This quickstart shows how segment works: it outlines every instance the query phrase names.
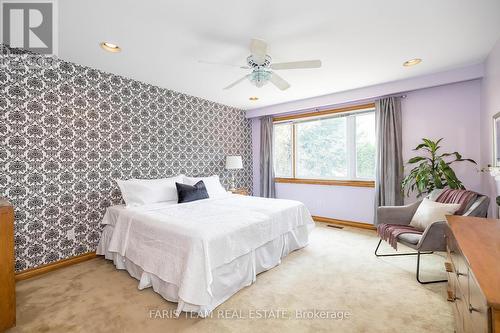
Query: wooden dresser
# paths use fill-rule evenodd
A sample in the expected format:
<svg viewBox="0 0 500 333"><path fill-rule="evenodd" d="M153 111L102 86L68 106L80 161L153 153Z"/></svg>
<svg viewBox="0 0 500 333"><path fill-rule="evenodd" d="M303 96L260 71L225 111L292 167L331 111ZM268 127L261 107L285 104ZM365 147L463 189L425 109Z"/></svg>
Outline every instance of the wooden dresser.
<svg viewBox="0 0 500 333"><path fill-rule="evenodd" d="M445 266L448 276L448 300L453 303L453 309L455 317L455 329L457 333L467 332L482 333L500 333L500 220L458 216L447 216L449 226L446 235L448 257Z"/></svg>
<svg viewBox="0 0 500 333"><path fill-rule="evenodd" d="M12 205L0 197L0 332L1 332L15 325L16 317L15 286L14 267L14 213Z"/></svg>

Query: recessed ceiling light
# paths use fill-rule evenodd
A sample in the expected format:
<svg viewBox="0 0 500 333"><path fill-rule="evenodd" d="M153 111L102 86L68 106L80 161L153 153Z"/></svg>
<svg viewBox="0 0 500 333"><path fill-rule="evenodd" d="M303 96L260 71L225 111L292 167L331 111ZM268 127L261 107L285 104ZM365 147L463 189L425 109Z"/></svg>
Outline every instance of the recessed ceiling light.
<svg viewBox="0 0 500 333"><path fill-rule="evenodd" d="M112 43L106 42L101 42L100 44L101 48L109 52L116 53L121 51L121 48L117 45Z"/></svg>
<svg viewBox="0 0 500 333"><path fill-rule="evenodd" d="M412 59L404 62L403 65L403 66L408 67L414 66L421 63L422 61L422 59L418 58L414 58L416 59Z"/></svg>
<svg viewBox="0 0 500 333"><path fill-rule="evenodd" d="M248 98L250 99L248 100L253 101L257 101L259 98L255 96L253 96Z"/></svg>

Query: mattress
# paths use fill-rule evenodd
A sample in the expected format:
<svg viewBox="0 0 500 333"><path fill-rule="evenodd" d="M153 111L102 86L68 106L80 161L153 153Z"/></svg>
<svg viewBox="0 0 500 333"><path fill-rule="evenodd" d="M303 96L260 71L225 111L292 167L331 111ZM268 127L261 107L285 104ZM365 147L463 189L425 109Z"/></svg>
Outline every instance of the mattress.
<svg viewBox="0 0 500 333"><path fill-rule="evenodd" d="M97 253L113 261L117 269L126 269L131 275L139 280L139 289L151 287L169 301L178 302L177 313L181 311L196 312L201 316L206 316L216 307L240 289L254 282L256 275L279 264L282 258L292 251L308 245L308 236L314 225L310 213L302 203L289 200L269 199L237 195L229 195L223 198L209 199L174 205L158 204L132 209L121 206L109 207L102 222L105 226L99 245Z"/></svg>

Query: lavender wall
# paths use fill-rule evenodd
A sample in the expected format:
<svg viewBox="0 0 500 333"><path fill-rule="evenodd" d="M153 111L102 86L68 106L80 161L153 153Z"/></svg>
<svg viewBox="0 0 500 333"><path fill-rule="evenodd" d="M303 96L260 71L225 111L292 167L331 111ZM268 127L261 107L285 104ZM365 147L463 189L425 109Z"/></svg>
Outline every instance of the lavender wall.
<svg viewBox="0 0 500 333"><path fill-rule="evenodd" d="M481 124L480 129L481 135L480 139L481 147L481 166L485 167L493 162L493 147L492 118L494 114L500 112L500 39L487 58L484 65L484 77L482 81L481 112ZM482 189L493 199L498 195L496 191L493 179L488 173L482 173ZM490 216L497 216L497 210L494 201L490 205Z"/></svg>
<svg viewBox="0 0 500 333"><path fill-rule="evenodd" d="M480 107L480 95L481 84L479 79L409 92L402 103L403 111L403 153L405 160L414 155L412 149L422 137L437 138L446 137L443 148L452 151L458 150L465 156L479 161L480 155L479 149L480 141L479 133L480 125L479 113ZM369 223L373 223L374 200L374 189L337 186L330 186L295 184L277 184L277 198L295 199L304 202L313 215L346 220ZM254 193L258 193L259 176L258 171L259 165L260 123L258 119L253 119L252 128L254 171ZM467 187L479 191L481 190L481 181L477 169L470 165L461 165L456 168L457 173Z"/></svg>
<svg viewBox="0 0 500 333"><path fill-rule="evenodd" d="M454 164L453 168L466 187L466 188L481 192L481 178L479 173L480 153L480 138L479 134L480 126L480 110L481 80L473 80L449 85L415 91L407 94L407 98L402 101L403 117L403 157L405 161L414 156L413 148L420 142L423 137L434 139L444 138L441 144L443 151L459 151L464 157L473 159L478 162L478 166L465 162Z"/></svg>

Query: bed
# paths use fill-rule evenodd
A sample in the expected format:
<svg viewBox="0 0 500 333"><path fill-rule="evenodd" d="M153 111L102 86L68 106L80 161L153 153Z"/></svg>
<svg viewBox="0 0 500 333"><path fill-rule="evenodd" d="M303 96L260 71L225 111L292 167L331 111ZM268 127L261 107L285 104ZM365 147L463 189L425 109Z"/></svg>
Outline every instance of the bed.
<svg viewBox="0 0 500 333"><path fill-rule="evenodd" d="M221 197L178 204L158 203L129 208L122 205L109 207L103 219L104 229L98 246L97 253L112 261L117 269L123 269L139 281L139 289L151 287L165 299L177 303L176 313L193 312L204 317L239 290L253 283L257 275L280 264L282 259L291 252L307 245L309 233L314 226L310 213L302 203L296 201L229 194Z"/></svg>

